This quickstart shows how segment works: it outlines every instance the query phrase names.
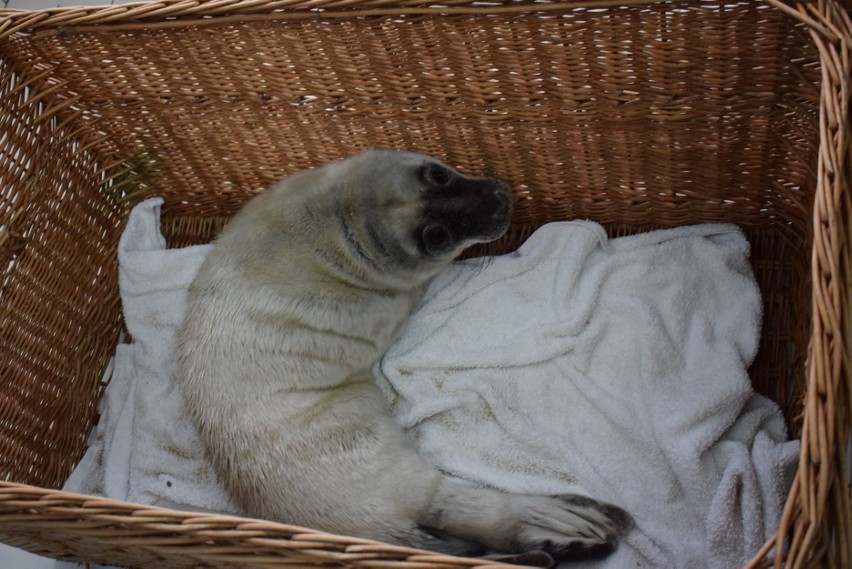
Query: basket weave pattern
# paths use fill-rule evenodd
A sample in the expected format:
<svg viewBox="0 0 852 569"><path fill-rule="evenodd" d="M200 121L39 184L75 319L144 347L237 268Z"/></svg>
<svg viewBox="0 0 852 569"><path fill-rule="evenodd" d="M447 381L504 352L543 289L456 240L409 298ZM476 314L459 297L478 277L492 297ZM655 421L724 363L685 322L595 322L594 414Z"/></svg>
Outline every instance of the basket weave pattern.
<svg viewBox="0 0 852 569"><path fill-rule="evenodd" d="M145 4L0 13L0 420L0 540L57 557L148 567L331 565L399 567L484 567L487 561L453 558L256 520L179 512L60 492L95 423L104 374L122 328L115 250L128 210L144 196L165 196L164 231L172 247L209 241L247 198L283 176L374 145L434 153L468 173L500 175L515 188L517 207L509 233L501 242L468 254L509 252L546 221L593 218L615 235L700 222L734 222L746 229L764 302L763 342L751 372L756 388L779 403L795 436L803 437L801 462L776 538L755 554L753 565L852 568L852 510L845 451L850 432L850 279L852 232L849 79L852 72L852 30L847 3L836 0L790 5L774 0L652 2L645 0L562 2L444 0L439 8L416 0L165 0Z"/></svg>

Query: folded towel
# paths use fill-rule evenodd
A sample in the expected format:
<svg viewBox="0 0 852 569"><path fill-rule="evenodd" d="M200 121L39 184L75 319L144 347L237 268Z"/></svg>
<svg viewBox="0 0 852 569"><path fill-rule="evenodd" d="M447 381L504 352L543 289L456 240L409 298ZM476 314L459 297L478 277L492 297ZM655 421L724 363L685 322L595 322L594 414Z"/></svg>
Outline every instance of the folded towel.
<svg viewBox="0 0 852 569"><path fill-rule="evenodd" d="M516 253L487 261L460 262L438 276L402 336L376 369L397 416L423 454L462 480L523 492L584 492L628 508L639 524L612 558L587 567L733 567L759 547L776 525L797 454L797 443L784 443L784 425L775 405L751 392L745 370L756 349L760 302L746 262L747 244L735 226L707 226L669 230L607 241L599 225L576 222L544 226ZM185 294L209 247L167 249L159 228L160 199L150 199L134 208L119 246L120 287L126 323L133 342L118 346L99 424L88 453L64 486L67 490L185 510L231 513L237 511L216 478L170 377L174 334L185 312Z"/></svg>
<svg viewBox="0 0 852 569"><path fill-rule="evenodd" d="M774 533L795 466L799 443L787 442L784 424L776 404L752 392L747 371L758 347L761 298L748 263L748 243L737 227L730 225L691 226L610 240L600 226L592 222L563 222L542 226L517 252L482 263L481 259L456 263L435 278L401 336L375 368L395 415L423 456L457 479L516 492L586 494L620 505L633 514L637 525L612 557L583 567L731 568L742 565Z"/></svg>

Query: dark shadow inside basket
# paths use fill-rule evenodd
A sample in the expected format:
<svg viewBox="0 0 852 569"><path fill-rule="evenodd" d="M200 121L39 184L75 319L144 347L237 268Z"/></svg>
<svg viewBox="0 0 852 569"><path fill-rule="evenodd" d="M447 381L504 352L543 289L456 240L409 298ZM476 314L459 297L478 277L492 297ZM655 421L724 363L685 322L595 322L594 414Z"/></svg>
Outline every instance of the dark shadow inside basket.
<svg viewBox="0 0 852 569"><path fill-rule="evenodd" d="M4 107L20 121L10 157L2 166L24 195L10 220L11 238L4 246L3 332L11 347L3 358L5 419L0 434L9 450L0 460L4 479L53 487L61 485L85 449L85 440L95 422L101 378L118 337L121 322L114 251L127 211L144 196L164 196L163 229L172 248L210 241L248 198L283 176L373 146L418 150L438 156L468 173L498 175L514 187L517 203L512 228L501 242L467 252L469 256L510 252L544 222L580 218L599 221L613 236L701 222L736 222L751 240L753 266L764 297L763 343L750 373L758 390L779 402L795 435L804 389L804 364L810 331L810 227L818 136L818 54L790 17L759 2L722 12L698 3L671 10L642 6L536 14L519 12L498 19L455 16L353 18L120 31L94 31L18 38L13 53L3 53Z"/></svg>

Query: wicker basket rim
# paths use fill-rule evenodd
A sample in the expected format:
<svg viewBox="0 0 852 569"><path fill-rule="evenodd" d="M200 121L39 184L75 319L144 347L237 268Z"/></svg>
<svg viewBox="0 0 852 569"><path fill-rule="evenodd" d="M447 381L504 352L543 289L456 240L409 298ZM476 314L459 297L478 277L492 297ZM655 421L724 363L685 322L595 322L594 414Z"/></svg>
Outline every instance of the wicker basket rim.
<svg viewBox="0 0 852 569"><path fill-rule="evenodd" d="M376 16L462 15L541 14L588 9L602 9L655 4L708 4L711 0L496 0L485 3L474 0L445 0L439 4L417 0L169 0L147 1L143 0L120 5L63 7L31 10L0 9L0 38L16 33L32 33L56 35L107 29L114 31L147 30L158 28L215 25L256 21L357 18ZM802 13L789 7L780 0L757 0L776 7L801 20ZM808 19L808 25L830 37L837 37L814 19Z"/></svg>
<svg viewBox="0 0 852 569"><path fill-rule="evenodd" d="M347 556L373 553L411 563L423 562L430 566L437 564L448 564L456 566L475 566L480 569L519 568L519 565L508 565L493 560L458 557L410 547L396 546L368 539L328 533L313 529L276 522L222 514L176 510L167 508L10 482L0 481L0 498L7 506L16 502L22 509L39 510L49 517L51 511L61 511L65 518L78 509L89 518L100 516L114 523L120 520L124 526L152 527L158 533L190 533L203 530L208 538L230 539L233 533L242 536L247 532L255 533L254 539L264 540L269 547L274 550L276 541L289 543L288 551L301 544L307 552L318 547L327 548L330 554L339 554L344 562Z"/></svg>

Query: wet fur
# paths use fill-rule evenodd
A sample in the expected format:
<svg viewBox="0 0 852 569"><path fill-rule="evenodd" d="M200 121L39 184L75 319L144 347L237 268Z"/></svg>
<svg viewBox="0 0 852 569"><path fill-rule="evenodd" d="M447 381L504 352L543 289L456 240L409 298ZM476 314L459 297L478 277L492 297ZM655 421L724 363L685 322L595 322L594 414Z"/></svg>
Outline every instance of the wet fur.
<svg viewBox="0 0 852 569"><path fill-rule="evenodd" d="M388 410L370 372L373 363L386 351L419 298L425 283L469 244L493 240L505 231L509 217L510 190L496 180L464 176L421 154L373 150L289 178L249 202L218 239L190 288L187 317L179 331L176 379L212 460L225 485L247 515L393 543L457 554L545 552L518 559L575 559L608 555L631 520L617 507L574 495L557 497L514 495L452 483L417 455ZM441 184L449 171L451 184Z"/></svg>

